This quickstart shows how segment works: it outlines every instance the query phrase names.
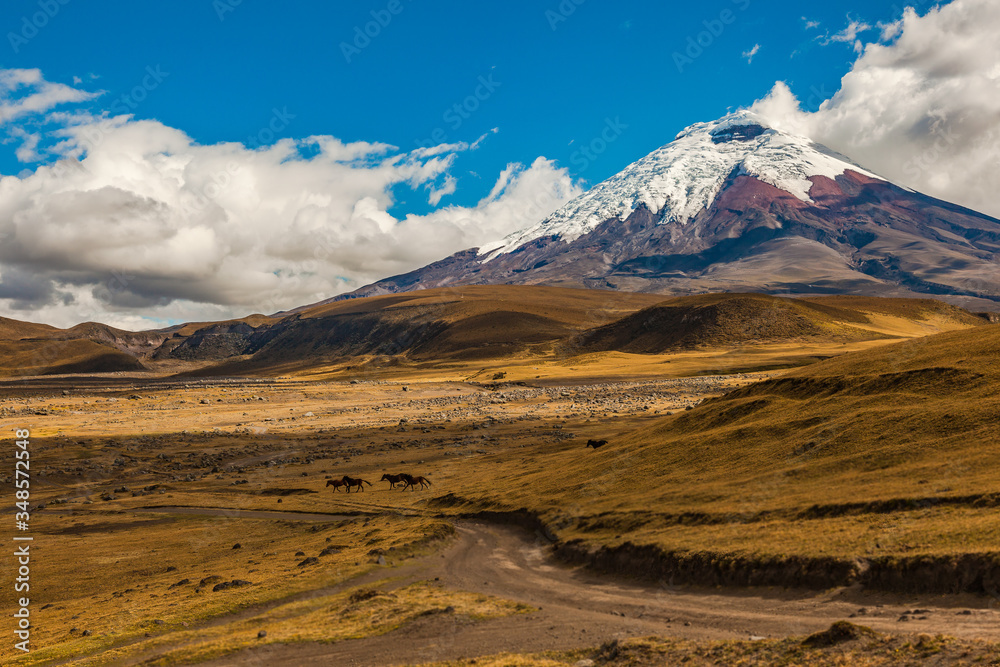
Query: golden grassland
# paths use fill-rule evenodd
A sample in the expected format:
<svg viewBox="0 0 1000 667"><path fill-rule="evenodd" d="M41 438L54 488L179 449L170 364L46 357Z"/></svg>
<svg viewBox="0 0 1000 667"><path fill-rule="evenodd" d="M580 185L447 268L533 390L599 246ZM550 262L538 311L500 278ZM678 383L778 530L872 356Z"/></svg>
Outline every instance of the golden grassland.
<svg viewBox="0 0 1000 667"><path fill-rule="evenodd" d="M586 437L613 436L615 444L599 451L577 452L581 440L532 447L469 457L467 469L463 459L446 459L438 453L428 475L447 483L440 489L470 501L470 506L544 509L551 501L564 513L595 516L611 513L648 514L654 519L690 512L748 520L776 513L794 521L808 507L901 499L926 500L995 493L996 438L992 424L1000 405L990 394L991 377L906 375L922 364L910 346L932 354L926 364L942 363L935 348L919 341L869 352L862 363L872 374L848 376L831 360L765 384L671 417L651 419L649 414L621 415L605 429L593 416L573 415L572 397L559 401L546 400L537 405L496 405L490 414L509 418L541 405L531 414L558 421L555 425ZM327 383L315 386L242 390L240 398L267 394L266 410L235 401L226 388L172 389L138 401L53 408L38 435L105 435L109 422L133 423L135 433L169 432L169 421L183 422L193 432L218 428L224 432L201 445L191 437L180 436L188 452L219 449L253 439L253 428L297 439L288 449L310 452L312 439L363 439L366 427L384 429L371 434L372 442L387 442L398 419L434 419L434 406L412 411L409 400L475 396L483 390L460 382L442 383L418 378L408 394L399 393L402 385ZM819 382L816 377L854 377L852 386L816 393L794 382ZM352 458L351 469L377 477L388 456L373 452L370 464L364 456ZM322 501L304 495L284 500L307 512L328 506L325 494ZM58 445L66 458L94 456L101 450L71 443ZM578 376L611 372L598 361L596 366L562 367ZM204 487L209 496L221 492L211 481L199 481L184 488L187 497ZM490 426L501 438L515 436L520 424ZM932 507L917 513L926 524L949 510ZM357 412L321 415L340 401L350 403ZM991 543L991 531L975 530L968 538L984 546ZM488 473L496 484L482 484L479 459L490 462ZM203 411L186 392L216 404ZM964 511L957 514L973 522L985 512ZM445 425L446 433L468 428L468 424ZM224 498L239 497L239 490L222 489ZM825 524L817 519L803 524L809 530ZM635 377L632 368L618 366L624 376ZM676 407L668 403L653 407L664 412ZM231 434L240 428L252 430L247 436ZM886 372L903 374L872 381ZM974 360L968 366L989 370ZM514 438L520 446L531 438ZM132 422L140 412L148 417ZM408 444L416 438L400 435Z"/></svg>
<svg viewBox="0 0 1000 667"><path fill-rule="evenodd" d="M999 552L1000 521L990 499L999 493L1000 438L995 427L1000 410L1000 328L986 326L893 344L880 340L799 347L792 343L655 355L611 353L433 363L374 358L313 368L264 382L131 382L126 378L89 385L39 383L36 389L8 388L0 404L0 428L32 428L33 502L48 505L35 513L37 598L54 606L36 612L33 638L43 648L15 664L39 664L72 657L87 665L147 654L169 665L202 660L264 641L335 640L385 632L448 605L473 619L524 611L513 603L423 584L355 601L341 583L376 566L372 549L382 549L389 567L447 539L447 516L472 512L528 510L540 516L560 539L582 538L597 545L652 544L674 551L842 558ZM809 660L819 664L876 664L889 649L915 661L913 647L859 643L847 653L799 654L790 643L697 645L659 640L625 655L688 656L698 664ZM367 512L367 516L316 522L157 514L142 509L158 505L332 513ZM428 476L434 486L421 492L390 491L380 474L401 470ZM324 487L326 476L361 475L375 484L363 493L335 494ZM574 656L499 658L483 664L564 664ZM762 366L769 372L712 379L704 376ZM588 438L607 438L611 443L597 451L582 447ZM824 357L834 357L804 367L775 372L777 368ZM213 592L214 585L236 579L251 583ZM269 628L266 639L255 635L262 622Z"/></svg>
<svg viewBox="0 0 1000 667"><path fill-rule="evenodd" d="M98 654L94 659L80 664L104 664L114 656L163 644L164 637L184 639L188 644L212 643L216 651L225 648L218 631L202 628L209 619L249 610L238 626L289 617L288 609L306 614L309 606L288 607L295 596L329 589L376 566L370 550L384 551L391 563L403 562L451 534L450 524L430 519L389 517L331 518L330 522L302 522L203 516L179 516L140 512L131 514L100 512L37 515L32 548L31 599L49 602L45 608L36 607L31 642L41 648L18 660L18 664L43 664L57 658ZM423 610L434 602L434 595L413 593L402 596L400 614L409 609ZM331 631L329 625L315 625L317 634ZM214 591L218 585L236 581L241 584ZM270 641L281 641L285 634L278 631ZM10 646L2 649L10 659Z"/></svg>
<svg viewBox="0 0 1000 667"><path fill-rule="evenodd" d="M1000 381L1000 328L988 327L970 332L956 332L870 350L818 363L705 402L693 411L675 414L621 435L613 447L571 458L556 450L537 454L525 469L512 472L524 482L499 495L486 489L464 496L474 502L532 507L532 496L557 500L558 506L592 514L622 512L667 515L689 512L749 518L774 513L795 516L815 505L829 506L899 500L940 502L957 497L990 496L1000 491L995 471L1000 460L1000 437L995 426L1000 404L994 389ZM635 502L640 487L642 504Z"/></svg>
<svg viewBox="0 0 1000 667"><path fill-rule="evenodd" d="M66 663L77 666L113 664L116 659L152 656L142 662L151 667L197 663L226 655L248 647L277 643L304 642L335 642L385 634L415 620L438 614L456 615L473 622L512 614L531 612L531 607L489 596L443 589L429 581L386 592L372 589L356 589L332 595L323 595L277 605L261 613L195 630L182 629L162 636L141 641L122 649L111 649L93 657ZM267 628L265 636L259 636L260 628Z"/></svg>
<svg viewBox="0 0 1000 667"><path fill-rule="evenodd" d="M89 461L123 451L121 442L74 444L74 437L103 435L114 421L150 438L167 431L169 421L183 421L193 434L176 436L175 450L186 454L219 452L259 441L277 449L273 453L306 455L328 445L332 451L357 442L359 454L302 465L311 478L306 486L323 493L284 497L282 509L326 512L349 500L343 493L336 503L315 478L343 471L373 479L400 466L398 460L426 460L419 470L435 481L434 495L452 494L459 500L439 512L526 508L605 541L626 531L651 537L667 535L682 548L768 549L783 552L792 544L799 553L856 554L894 542L898 552L992 550L998 545L988 509L947 504L956 497L997 494L995 417L1000 403L990 396L988 379L970 385L964 377L916 378L917 385L899 388L891 383L911 380L891 377L885 387L868 386L876 375L855 376L854 384L829 395L794 395L799 377L794 372L781 379L664 418L662 413L697 401L694 390L638 414L573 415L574 397L498 404L467 419L512 420L525 413L553 423L495 423L470 432L470 423L435 424L433 405L413 410L408 402L448 397L471 399L485 390L459 382L414 381L405 394L398 383L350 385L344 382L243 389L240 397L267 395L266 411L231 400L233 391L224 388L176 389L132 401L84 406L93 412L54 406L36 433L55 435L53 454L65 460ZM204 477L169 489L174 497L157 502L227 507L275 507L275 497L257 495L264 489L303 484L283 471L261 468L244 488ZM419 447L424 434L395 435L399 419L425 420L436 429L429 437L469 438L487 434L499 442L480 453L465 447L448 457L450 445ZM389 494L352 495L348 507L425 510L426 496ZM913 507L883 515L850 504L913 500ZM554 426L577 437L540 444L535 436ZM613 444L596 452L581 449L587 437L609 437ZM136 474L134 484L163 481L163 473ZM799 372L809 377L838 362L832 359ZM149 498L114 500L116 507L142 506ZM205 396L213 409L203 411L190 395ZM802 516L815 505L832 508L815 516ZM755 531L741 537L740 526L752 521ZM336 415L333 405L352 405Z"/></svg>
<svg viewBox="0 0 1000 667"><path fill-rule="evenodd" d="M773 343L656 354L640 354L612 351L565 354L566 350L508 356L501 360L484 360L478 363L422 361L401 362L378 357L371 357L304 368L290 364L287 369L289 377L313 380L339 380L371 376L402 382L492 382L494 375L503 373L503 382L538 382L571 384L638 379L674 378L705 375L748 373L778 370L807 365L837 355L885 345L886 339L837 343Z"/></svg>

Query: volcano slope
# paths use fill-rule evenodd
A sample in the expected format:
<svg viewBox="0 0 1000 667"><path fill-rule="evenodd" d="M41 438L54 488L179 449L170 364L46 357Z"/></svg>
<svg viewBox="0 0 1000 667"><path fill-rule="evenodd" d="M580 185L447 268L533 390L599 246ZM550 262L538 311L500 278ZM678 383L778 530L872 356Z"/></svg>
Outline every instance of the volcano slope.
<svg viewBox="0 0 1000 667"><path fill-rule="evenodd" d="M538 284L680 294L743 290L779 294L858 294L899 297L934 296L965 307L994 309L1000 297L996 268L1000 220L893 184L809 138L772 127L767 119L749 110L739 110L717 120L688 126L671 141L581 194L543 220L479 248L470 248L405 274L389 277L357 290L348 296L366 296L465 284Z"/></svg>

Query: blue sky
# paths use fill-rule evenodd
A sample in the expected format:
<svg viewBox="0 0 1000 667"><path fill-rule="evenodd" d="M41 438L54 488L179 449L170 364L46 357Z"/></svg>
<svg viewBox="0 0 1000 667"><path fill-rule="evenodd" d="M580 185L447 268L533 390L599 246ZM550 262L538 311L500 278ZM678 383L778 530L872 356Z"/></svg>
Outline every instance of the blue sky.
<svg viewBox="0 0 1000 667"><path fill-rule="evenodd" d="M48 80L104 92L91 106L104 109L140 84L149 66L160 68L167 78L130 112L180 129L202 144L256 138L278 108L294 116L277 137L330 134L346 141L381 141L407 149L436 135L450 141L472 141L492 128L500 129L476 150L460 156L455 173L458 191L441 203L469 204L483 197L507 162L530 162L541 154L568 168L573 175L594 184L667 141L689 123L714 118L765 95L776 80L786 80L807 109L833 94L856 57L851 44L821 39L844 30L852 20L874 24L899 19L902 8L892 1L839 1L811 4L757 0L718 0L702 3L656 3L631 1L471 2L363 1L266 3L252 0L207 0L172 3L101 2L99 12L91 2L49 0L58 10L25 44L9 35L34 34L23 26L46 5L35 0L12 0L5 3L0 63L5 68L40 68ZM618 119L628 127L594 160L579 150L602 132L607 119ZM355 42L355 29L375 20L371 12L391 19L364 48L345 56L343 45ZM428 211L426 198L413 195L398 187L395 213ZM10 143L0 149L0 172L10 174L31 166L19 162ZM692 48L688 39L700 39L705 47ZM743 54L760 45L751 62ZM480 77L495 84L481 87ZM466 104L462 115L452 107Z"/></svg>

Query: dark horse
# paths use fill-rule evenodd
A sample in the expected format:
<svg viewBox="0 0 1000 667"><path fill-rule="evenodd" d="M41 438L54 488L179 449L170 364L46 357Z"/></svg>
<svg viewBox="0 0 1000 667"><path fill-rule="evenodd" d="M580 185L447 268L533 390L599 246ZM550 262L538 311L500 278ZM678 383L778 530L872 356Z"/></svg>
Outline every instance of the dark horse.
<svg viewBox="0 0 1000 667"><path fill-rule="evenodd" d="M367 484L370 486L372 486L370 482L367 481L360 478L352 478L346 475L342 478L342 482L347 486L347 492L350 493L352 487L358 487L359 491L364 491L363 484Z"/></svg>
<svg viewBox="0 0 1000 667"><path fill-rule="evenodd" d="M425 486L429 487L431 484L429 480L421 476L414 476L406 475L406 484L404 487L405 491L407 487L414 491L415 486L419 484L419 485L422 490Z"/></svg>
<svg viewBox="0 0 1000 667"><path fill-rule="evenodd" d="M395 484L403 482L405 483L407 477L410 477L405 474L392 474L384 473L379 481L386 481L390 482L390 487L391 489L395 488Z"/></svg>
<svg viewBox="0 0 1000 667"><path fill-rule="evenodd" d="M596 440L590 439L585 446L585 448L589 447L593 447L595 450L600 447L609 443L607 440Z"/></svg>
<svg viewBox="0 0 1000 667"><path fill-rule="evenodd" d="M345 482L341 479L331 479L326 481L326 487L333 486L334 488L334 492L340 491L340 488L346 486Z"/></svg>

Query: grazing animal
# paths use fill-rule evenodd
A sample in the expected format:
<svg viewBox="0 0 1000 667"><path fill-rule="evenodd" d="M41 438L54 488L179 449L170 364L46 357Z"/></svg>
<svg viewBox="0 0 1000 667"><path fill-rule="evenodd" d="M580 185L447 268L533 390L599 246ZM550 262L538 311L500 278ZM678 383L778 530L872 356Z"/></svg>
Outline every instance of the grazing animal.
<svg viewBox="0 0 1000 667"><path fill-rule="evenodd" d="M405 491L407 487L414 491L415 486L419 484L422 490L426 484L427 487L431 486L430 481L424 477L420 476L411 476L407 475L406 486L403 487Z"/></svg>
<svg viewBox="0 0 1000 667"><path fill-rule="evenodd" d="M585 448L590 447L594 448L595 450L600 447L609 443L607 440L596 440L590 439L585 446Z"/></svg>
<svg viewBox="0 0 1000 667"><path fill-rule="evenodd" d="M381 477L380 481L386 481L390 482L390 489L395 488L395 484L400 483L405 483L407 477L410 477L405 474L390 474L386 473Z"/></svg>
<svg viewBox="0 0 1000 667"><path fill-rule="evenodd" d="M342 482L347 486L347 492L350 493L352 487L358 487L358 491L364 491L364 487L363 484L368 484L368 486L372 486L370 482L367 481L360 478L352 478L346 475L342 478Z"/></svg>
<svg viewBox="0 0 1000 667"><path fill-rule="evenodd" d="M326 487L333 486L336 493L340 488L346 486L345 482L341 479L332 479L326 481Z"/></svg>

